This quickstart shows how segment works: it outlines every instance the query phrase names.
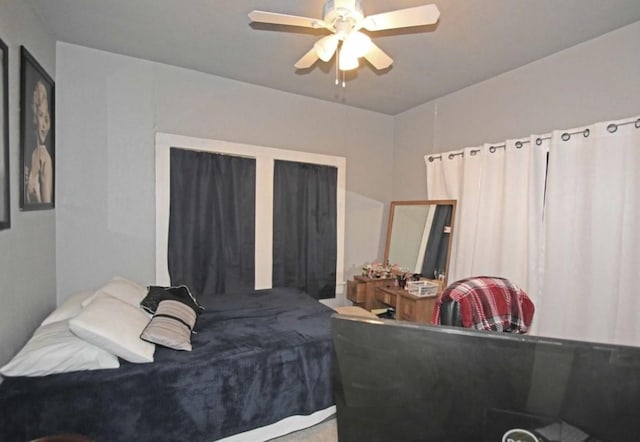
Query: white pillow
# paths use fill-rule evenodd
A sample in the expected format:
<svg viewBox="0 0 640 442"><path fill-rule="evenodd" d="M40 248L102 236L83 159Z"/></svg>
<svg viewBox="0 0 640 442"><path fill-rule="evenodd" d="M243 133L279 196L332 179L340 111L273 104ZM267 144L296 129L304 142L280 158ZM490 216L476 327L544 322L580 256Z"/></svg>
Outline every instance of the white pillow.
<svg viewBox="0 0 640 442"><path fill-rule="evenodd" d="M128 361L135 363L153 362L153 357L155 345L144 341L138 338L150 320L149 315L141 309L108 295L101 295L93 300L89 305L84 308L80 314L69 321L69 329L79 337L95 345Z"/></svg>
<svg viewBox="0 0 640 442"><path fill-rule="evenodd" d="M147 295L147 289L137 283L122 277L114 276L110 281L95 292L94 295L86 299L82 302L82 306L85 307L91 303L96 298L108 295L117 298L134 306L139 307L140 301Z"/></svg>
<svg viewBox="0 0 640 442"><path fill-rule="evenodd" d="M51 313L45 319L40 325L47 325L52 323L69 319L80 313L82 309L82 302L84 301L95 293L92 291L82 291L71 296L64 301L63 304L58 307Z"/></svg>
<svg viewBox="0 0 640 442"><path fill-rule="evenodd" d="M92 370L110 368L119 368L118 358L114 355L77 337L69 330L68 321L58 321L47 325L39 327L25 345L14 358L0 369L0 373L5 376L43 376L49 374L83 370Z"/></svg>

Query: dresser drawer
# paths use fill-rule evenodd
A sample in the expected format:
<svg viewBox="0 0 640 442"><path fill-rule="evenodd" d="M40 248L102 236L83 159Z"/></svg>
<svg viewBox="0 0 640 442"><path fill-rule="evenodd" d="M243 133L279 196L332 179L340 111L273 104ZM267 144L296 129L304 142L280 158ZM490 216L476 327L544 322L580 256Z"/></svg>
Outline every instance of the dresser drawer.
<svg viewBox="0 0 640 442"><path fill-rule="evenodd" d="M366 300L367 288L365 284L359 283L357 281L347 280L347 299L356 304L364 304Z"/></svg>
<svg viewBox="0 0 640 442"><path fill-rule="evenodd" d="M404 299L396 304L396 318L400 320L411 321L416 321L417 317L416 307L417 307L416 303L412 301L408 301Z"/></svg>
<svg viewBox="0 0 640 442"><path fill-rule="evenodd" d="M377 288L376 293L376 298L381 302L389 306L396 307L396 299L397 295L395 293L391 293L383 289L379 288Z"/></svg>
<svg viewBox="0 0 640 442"><path fill-rule="evenodd" d="M431 323L432 315L437 297L417 297L405 291L398 292L396 307L396 318L401 320L424 323Z"/></svg>

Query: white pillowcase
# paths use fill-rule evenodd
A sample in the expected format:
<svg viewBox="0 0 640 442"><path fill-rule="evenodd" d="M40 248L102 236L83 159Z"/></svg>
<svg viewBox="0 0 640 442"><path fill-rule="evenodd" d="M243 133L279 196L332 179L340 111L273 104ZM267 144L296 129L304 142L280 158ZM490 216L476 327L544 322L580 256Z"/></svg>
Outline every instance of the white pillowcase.
<svg viewBox="0 0 640 442"><path fill-rule="evenodd" d="M0 373L5 376L42 376L50 374L84 370L91 370L111 368L119 368L118 358L114 355L77 337L69 330L68 321L58 321L38 328L30 339L14 358L0 369Z"/></svg>
<svg viewBox="0 0 640 442"><path fill-rule="evenodd" d="M145 287L123 277L115 276L106 284L96 291L93 295L82 302L82 306L85 307L91 303L96 299L103 296L111 296L139 308L140 301L147 295L147 290Z"/></svg>
<svg viewBox="0 0 640 442"><path fill-rule="evenodd" d="M92 291L83 291L73 295L68 298L48 316L44 320L40 325L47 325L52 323L69 319L80 313L82 309L82 302L84 301L95 293Z"/></svg>
<svg viewBox="0 0 640 442"><path fill-rule="evenodd" d="M140 340L140 335L150 320L150 316L141 309L109 295L100 295L84 308L80 314L69 321L69 329L79 337L105 350L133 363L142 363L153 362L153 356L156 345Z"/></svg>

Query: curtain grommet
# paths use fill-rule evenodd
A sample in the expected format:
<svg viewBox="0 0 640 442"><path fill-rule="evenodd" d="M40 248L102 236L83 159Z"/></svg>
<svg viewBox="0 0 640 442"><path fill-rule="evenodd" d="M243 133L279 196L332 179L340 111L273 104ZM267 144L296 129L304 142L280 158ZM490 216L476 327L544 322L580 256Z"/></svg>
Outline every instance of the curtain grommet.
<svg viewBox="0 0 640 442"><path fill-rule="evenodd" d="M535 142L536 145L538 146L542 145L542 138L538 137Z"/></svg>
<svg viewBox="0 0 640 442"><path fill-rule="evenodd" d="M607 126L607 131L611 133L615 133L617 131L618 127L617 125L612 123Z"/></svg>
<svg viewBox="0 0 640 442"><path fill-rule="evenodd" d="M640 118L636 120L635 124L635 128L640 128Z"/></svg>
<svg viewBox="0 0 640 442"><path fill-rule="evenodd" d="M583 132L583 136L586 138L590 135L590 131L589 129L585 129Z"/></svg>
<svg viewBox="0 0 640 442"><path fill-rule="evenodd" d="M518 140L515 144L515 146L517 149L521 149L523 146L523 142L519 141Z"/></svg>
<svg viewBox="0 0 640 442"><path fill-rule="evenodd" d="M495 146L491 146L489 149L489 150L491 153L495 153L496 149L496 147Z"/></svg>
<svg viewBox="0 0 640 442"><path fill-rule="evenodd" d="M567 141L570 140L571 136L569 133L566 132L562 134L561 138L563 141Z"/></svg>

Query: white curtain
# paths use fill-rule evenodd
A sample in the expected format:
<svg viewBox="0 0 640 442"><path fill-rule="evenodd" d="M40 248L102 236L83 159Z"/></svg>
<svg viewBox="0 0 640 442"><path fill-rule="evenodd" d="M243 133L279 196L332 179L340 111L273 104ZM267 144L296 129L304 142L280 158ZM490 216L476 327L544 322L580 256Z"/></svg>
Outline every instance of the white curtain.
<svg viewBox="0 0 640 442"><path fill-rule="evenodd" d="M574 339L640 345L640 291L635 284L634 276L640 269L640 119L630 119L611 123L603 123L504 143L504 147L494 148L490 145L437 155L426 155L428 199L458 199L458 205L449 283L468 276L489 275L507 277L523 288L534 300L536 310L532 333Z"/></svg>
<svg viewBox="0 0 640 442"><path fill-rule="evenodd" d="M583 340L640 345L640 292L636 279L640 270L640 148L640 118L610 123L600 123L584 128L554 132L550 148L545 223L548 250L545 261L544 295L538 302L536 315L540 334Z"/></svg>
<svg viewBox="0 0 640 442"><path fill-rule="evenodd" d="M448 279L449 283L470 276L500 276L509 278L533 296L538 290L538 260L542 229L531 229L530 226L541 226L547 141L536 142L539 136L524 140L509 140L501 144L467 148L462 151L426 156L428 192L428 199L458 199L454 229L452 258Z"/></svg>

